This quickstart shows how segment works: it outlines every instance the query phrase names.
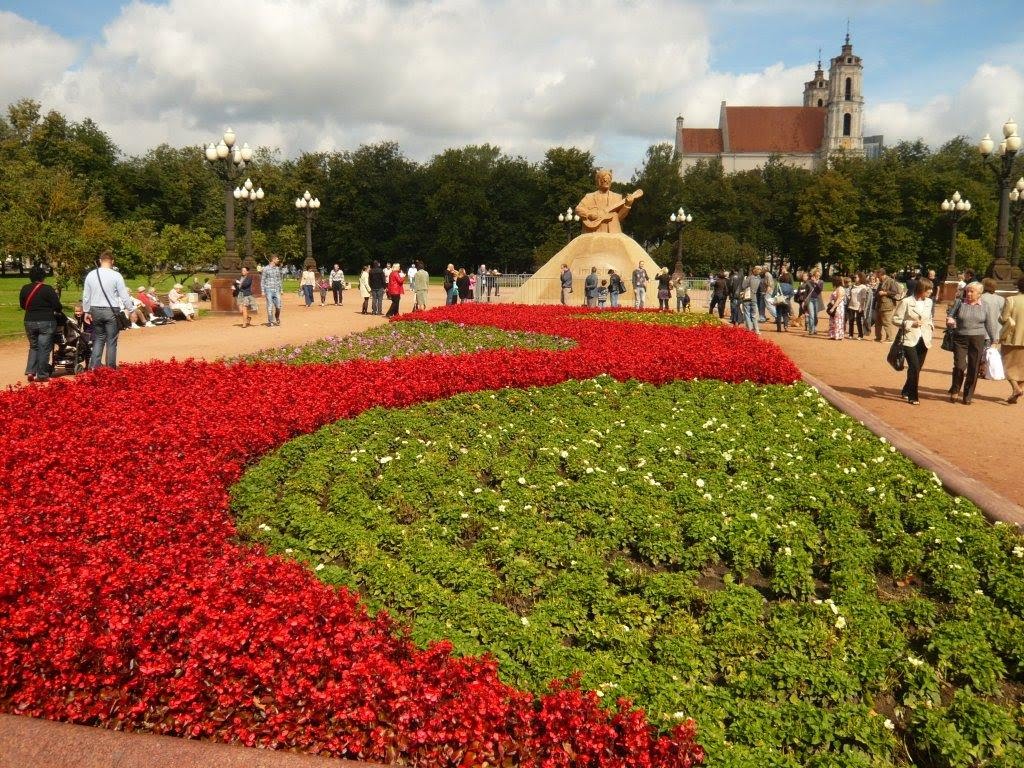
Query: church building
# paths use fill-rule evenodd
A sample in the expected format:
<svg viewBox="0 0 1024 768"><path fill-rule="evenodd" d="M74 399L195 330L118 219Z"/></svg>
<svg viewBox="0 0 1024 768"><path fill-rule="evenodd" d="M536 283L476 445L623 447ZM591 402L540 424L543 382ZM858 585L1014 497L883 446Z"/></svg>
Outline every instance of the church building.
<svg viewBox="0 0 1024 768"><path fill-rule="evenodd" d="M812 79L804 84L803 106L728 106L724 100L721 104L718 128L685 128L682 115L676 121L675 147L680 157L680 173L702 160L720 158L726 174L763 167L774 154L792 165L812 170L827 164L830 155L841 152L857 156L878 157L882 148L882 136L863 137L862 59L854 54L848 33L841 53L831 59L828 77L823 72L820 61Z"/></svg>

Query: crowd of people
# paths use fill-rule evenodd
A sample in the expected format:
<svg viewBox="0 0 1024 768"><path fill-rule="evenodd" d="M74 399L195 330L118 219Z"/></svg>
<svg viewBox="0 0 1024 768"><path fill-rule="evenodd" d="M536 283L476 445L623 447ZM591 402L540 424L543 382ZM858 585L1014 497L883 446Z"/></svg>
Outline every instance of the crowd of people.
<svg viewBox="0 0 1024 768"><path fill-rule="evenodd" d="M637 309L646 309L648 287L657 284L656 296L659 310L670 311L670 303L675 296L675 308L677 312L689 311L691 300L689 293L689 280L683 275L670 275L667 267L657 271L652 279L646 268L645 262L640 261L630 276L629 288L634 292L633 306ZM621 306L622 297L628 293L627 285L620 274L610 267L602 277L597 267L593 265L583 281L582 306L601 308L617 308ZM574 291L574 277L568 265L562 263L559 278L561 305L571 305Z"/></svg>

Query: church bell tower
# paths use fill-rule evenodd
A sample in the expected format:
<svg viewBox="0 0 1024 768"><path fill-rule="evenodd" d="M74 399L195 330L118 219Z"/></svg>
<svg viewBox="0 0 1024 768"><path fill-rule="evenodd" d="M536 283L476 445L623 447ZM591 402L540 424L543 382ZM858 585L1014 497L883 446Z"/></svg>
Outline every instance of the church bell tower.
<svg viewBox="0 0 1024 768"><path fill-rule="evenodd" d="M861 57L855 56L848 31L840 55L832 58L829 72L826 132L826 148L829 154L842 151L854 155L862 155L864 150L863 143L863 106L862 83L863 68ZM808 90L805 85L805 99Z"/></svg>
<svg viewBox="0 0 1024 768"><path fill-rule="evenodd" d="M822 67L819 48L819 55L817 67L812 80L805 82L803 98L803 107L825 107L829 99L829 80L825 77Z"/></svg>

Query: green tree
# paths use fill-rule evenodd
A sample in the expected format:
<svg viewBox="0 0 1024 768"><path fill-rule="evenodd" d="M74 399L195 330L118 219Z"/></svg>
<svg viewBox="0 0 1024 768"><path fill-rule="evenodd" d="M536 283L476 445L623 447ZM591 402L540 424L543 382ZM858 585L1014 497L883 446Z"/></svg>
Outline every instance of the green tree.
<svg viewBox="0 0 1024 768"><path fill-rule="evenodd" d="M669 215L682 205L684 197L684 183L679 171L679 158L669 143L651 145L647 150L643 166L633 176L628 186L629 191L640 187L644 192L644 197L631 211L625 227L644 248L653 248L660 244L669 232Z"/></svg>

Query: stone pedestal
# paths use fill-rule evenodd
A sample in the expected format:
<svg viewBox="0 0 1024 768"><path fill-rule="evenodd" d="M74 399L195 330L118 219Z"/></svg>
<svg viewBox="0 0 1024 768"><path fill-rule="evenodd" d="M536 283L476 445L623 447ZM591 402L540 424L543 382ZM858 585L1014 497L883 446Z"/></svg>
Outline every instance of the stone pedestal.
<svg viewBox="0 0 1024 768"><path fill-rule="evenodd" d="M958 289L959 282L947 280L940 287L938 297L941 302L948 303L954 300Z"/></svg>
<svg viewBox="0 0 1024 768"><path fill-rule="evenodd" d="M236 299L232 294L234 283L234 278L218 276L212 280L211 301L211 311L219 313L232 313L237 311Z"/></svg>

